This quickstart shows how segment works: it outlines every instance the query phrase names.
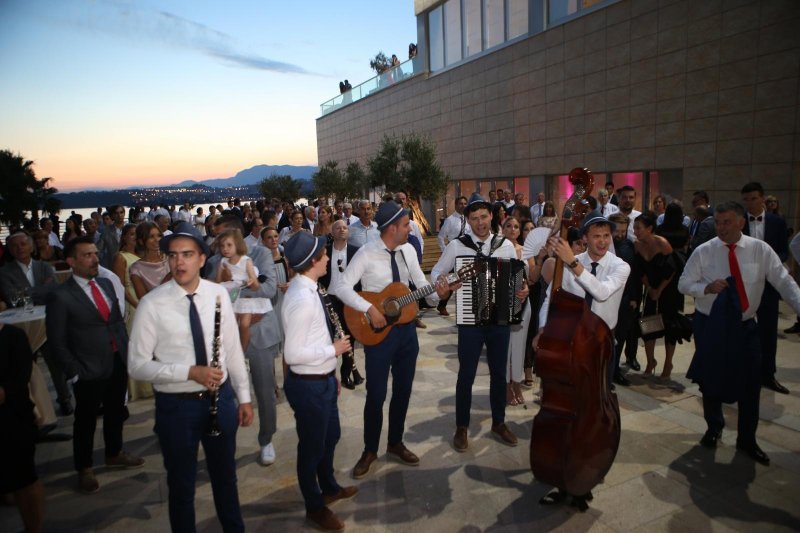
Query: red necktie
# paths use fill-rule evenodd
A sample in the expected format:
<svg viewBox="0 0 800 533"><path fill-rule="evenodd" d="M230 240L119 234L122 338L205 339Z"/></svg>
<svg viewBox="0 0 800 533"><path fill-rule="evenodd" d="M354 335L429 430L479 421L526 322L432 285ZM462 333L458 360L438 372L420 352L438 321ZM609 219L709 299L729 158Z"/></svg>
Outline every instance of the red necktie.
<svg viewBox="0 0 800 533"><path fill-rule="evenodd" d="M730 271L735 280L737 292L738 292L743 314L749 307L749 301L745 289L737 257L736 257L735 252L736 244L727 244L729 251L728 258Z"/></svg>
<svg viewBox="0 0 800 533"><path fill-rule="evenodd" d="M90 280L89 283L91 290L93 300L100 314L104 321L108 322L110 317L110 311L107 303L99 288L94 280ZM112 336L111 341L112 351L117 351L115 339Z"/></svg>

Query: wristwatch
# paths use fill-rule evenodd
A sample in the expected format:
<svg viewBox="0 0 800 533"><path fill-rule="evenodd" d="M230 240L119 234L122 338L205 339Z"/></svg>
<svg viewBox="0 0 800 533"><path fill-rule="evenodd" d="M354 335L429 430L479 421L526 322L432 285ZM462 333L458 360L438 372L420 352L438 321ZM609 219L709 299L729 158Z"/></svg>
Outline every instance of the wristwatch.
<svg viewBox="0 0 800 533"><path fill-rule="evenodd" d="M572 262L567 265L570 269L573 269L577 267L579 263L578 259L576 257Z"/></svg>

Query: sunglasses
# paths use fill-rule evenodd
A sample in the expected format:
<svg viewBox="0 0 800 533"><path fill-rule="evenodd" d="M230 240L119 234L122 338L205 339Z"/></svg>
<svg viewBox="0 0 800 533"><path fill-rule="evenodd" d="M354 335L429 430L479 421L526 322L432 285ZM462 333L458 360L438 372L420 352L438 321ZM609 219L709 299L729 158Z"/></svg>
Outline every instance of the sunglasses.
<svg viewBox="0 0 800 533"><path fill-rule="evenodd" d="M340 273L343 273L344 271L344 267L342 266L343 260L344 259L340 258L337 261L337 266Z"/></svg>

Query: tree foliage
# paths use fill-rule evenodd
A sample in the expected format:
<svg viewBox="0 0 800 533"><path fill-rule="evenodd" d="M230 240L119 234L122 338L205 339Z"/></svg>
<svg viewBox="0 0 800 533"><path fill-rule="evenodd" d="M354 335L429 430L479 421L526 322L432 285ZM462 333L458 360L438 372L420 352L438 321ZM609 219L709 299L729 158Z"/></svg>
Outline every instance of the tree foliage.
<svg viewBox="0 0 800 533"><path fill-rule="evenodd" d="M303 184L301 180L296 180L288 175L280 175L272 174L260 182L258 187L260 192L264 198L277 198L283 201L294 203L301 196L300 192Z"/></svg>
<svg viewBox="0 0 800 533"><path fill-rule="evenodd" d="M366 180L366 175L357 162L350 162L343 172L337 161L329 160L312 176L314 187L314 195L320 197L330 197L339 200L351 200L364 197L369 186Z"/></svg>
<svg viewBox="0 0 800 533"><path fill-rule="evenodd" d="M374 58L370 60L370 68L372 69L379 75L388 70L391 66L391 62L383 52L379 51Z"/></svg>
<svg viewBox="0 0 800 533"><path fill-rule="evenodd" d="M435 144L427 137L414 134L406 134L399 136L384 136L377 154L368 160L369 178L371 185L375 187L383 186L390 191L404 190L410 198L418 202L422 199L437 200L446 192L448 182L450 178L437 163Z"/></svg>
<svg viewBox="0 0 800 533"><path fill-rule="evenodd" d="M365 172L357 161L353 161L348 164L345 170L345 179L347 194L344 199L353 200L361 198L366 198L368 190L370 186L366 172Z"/></svg>
<svg viewBox="0 0 800 533"><path fill-rule="evenodd" d="M50 213L57 213L60 209L61 202L53 196L59 191L51 186L52 178L37 179L33 167L33 161L25 160L20 154L14 154L8 150L0 150L0 221L12 225L21 224L25 219L27 213L31 213L34 218L38 218L38 211L44 211Z"/></svg>

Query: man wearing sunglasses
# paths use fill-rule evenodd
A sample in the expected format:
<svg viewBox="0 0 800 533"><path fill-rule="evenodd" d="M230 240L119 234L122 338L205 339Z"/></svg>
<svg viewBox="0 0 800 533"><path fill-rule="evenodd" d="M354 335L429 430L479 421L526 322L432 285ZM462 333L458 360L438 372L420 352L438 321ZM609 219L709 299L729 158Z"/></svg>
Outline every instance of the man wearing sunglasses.
<svg viewBox="0 0 800 533"><path fill-rule="evenodd" d="M333 242L327 245L328 266L327 273L317 281L326 289L335 287L350 261L359 248L352 244L348 244L349 230L346 220L336 220L332 226ZM351 390L364 381L356 367L354 358L343 356L341 367L341 382L343 386ZM342 325L347 335L351 334L343 317L343 304L333 292L329 291L330 299L334 308L342 320ZM360 283L353 290L361 291Z"/></svg>

